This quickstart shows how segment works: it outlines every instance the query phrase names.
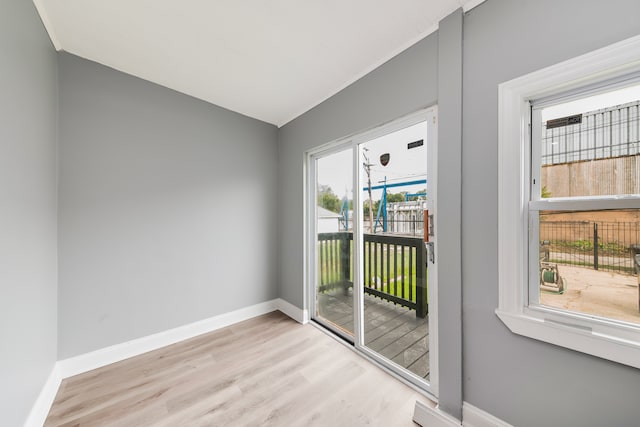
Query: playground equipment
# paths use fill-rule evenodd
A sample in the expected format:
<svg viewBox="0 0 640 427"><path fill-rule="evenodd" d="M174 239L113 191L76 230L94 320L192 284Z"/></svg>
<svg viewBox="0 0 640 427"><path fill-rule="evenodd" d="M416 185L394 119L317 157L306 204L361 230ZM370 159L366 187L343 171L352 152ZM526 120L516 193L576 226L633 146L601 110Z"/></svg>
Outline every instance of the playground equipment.
<svg viewBox="0 0 640 427"><path fill-rule="evenodd" d="M341 210L340 210L339 229L341 231L349 231L349 201L346 195L342 200Z"/></svg>
<svg viewBox="0 0 640 427"><path fill-rule="evenodd" d="M382 185L370 187L363 187L362 191L367 191L381 189L383 190L374 225L374 233L376 232L378 225L382 227L383 232L388 232L387 211L387 189L397 187L410 186L414 185L427 184L427 179L387 184L387 178L385 177ZM408 201L410 196L422 196L426 197L426 193L416 193L414 194L408 194L404 197Z"/></svg>

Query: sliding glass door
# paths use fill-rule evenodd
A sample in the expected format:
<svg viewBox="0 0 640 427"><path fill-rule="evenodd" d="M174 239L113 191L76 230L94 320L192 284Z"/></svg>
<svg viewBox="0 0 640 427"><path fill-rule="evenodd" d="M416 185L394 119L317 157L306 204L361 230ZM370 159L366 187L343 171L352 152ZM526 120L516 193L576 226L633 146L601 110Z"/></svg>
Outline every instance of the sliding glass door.
<svg viewBox="0 0 640 427"><path fill-rule="evenodd" d="M359 149L362 160L360 179L363 183L361 204L364 216L361 230L364 268L360 280L363 297L363 345L378 355L421 378L429 380L429 344L427 277L427 263L425 241L425 213L427 209L427 162L426 145L428 124L425 120L412 125L361 143Z"/></svg>
<svg viewBox="0 0 640 427"><path fill-rule="evenodd" d="M353 251L353 149L348 146L337 151L330 151L314 158L314 192L313 219L315 252L314 305L313 317L324 325L352 341L354 334Z"/></svg>
<svg viewBox="0 0 640 427"><path fill-rule="evenodd" d="M435 281L435 252L436 168L435 162L436 110L432 108L310 153L308 157L309 183L307 188L309 236L308 271L312 319L353 343L357 349L433 394L437 395L436 318L437 287Z"/></svg>

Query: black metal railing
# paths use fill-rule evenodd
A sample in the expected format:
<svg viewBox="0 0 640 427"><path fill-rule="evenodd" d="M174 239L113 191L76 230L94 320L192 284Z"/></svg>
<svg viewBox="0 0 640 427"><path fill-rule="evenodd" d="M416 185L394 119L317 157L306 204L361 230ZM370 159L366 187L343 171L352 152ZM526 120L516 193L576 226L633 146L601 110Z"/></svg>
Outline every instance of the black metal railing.
<svg viewBox="0 0 640 427"><path fill-rule="evenodd" d="M426 271L426 251L422 238L406 237L376 234L364 234L363 244L364 264L363 288L365 293L416 311L416 317L424 318L428 312L427 278ZM336 233L318 233L319 292L326 292L341 287L346 293L353 284L352 252L353 248L353 232L338 232Z"/></svg>
<svg viewBox="0 0 640 427"><path fill-rule="evenodd" d="M633 222L572 221L540 221L540 235L541 245L546 247L548 260L555 263L588 267L596 270L613 271L626 274L635 274L634 261L634 255L640 252L640 246L638 246L640 231L639 223Z"/></svg>
<svg viewBox="0 0 640 427"><path fill-rule="evenodd" d="M351 260L353 236L353 232L335 232L331 233L318 233L318 245L319 279L318 292L325 292L340 287L347 291L348 287L352 286L352 264Z"/></svg>

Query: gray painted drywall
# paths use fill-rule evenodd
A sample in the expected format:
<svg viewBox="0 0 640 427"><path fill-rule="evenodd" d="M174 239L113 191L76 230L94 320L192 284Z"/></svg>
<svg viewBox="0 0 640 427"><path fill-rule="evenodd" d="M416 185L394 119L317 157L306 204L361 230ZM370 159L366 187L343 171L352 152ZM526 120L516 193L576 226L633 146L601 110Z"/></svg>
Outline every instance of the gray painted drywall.
<svg viewBox="0 0 640 427"><path fill-rule="evenodd" d="M18 426L24 423L56 360L57 334L56 321L57 317L56 200L57 57L32 2L21 0L8 0L3 2L0 17L0 95L0 141L0 426Z"/></svg>
<svg viewBox="0 0 640 427"><path fill-rule="evenodd" d="M277 129L273 126L206 103L63 52L59 57L60 82L59 285L59 359L65 358L151 334L276 298L277 248Z"/></svg>
<svg viewBox="0 0 640 427"><path fill-rule="evenodd" d="M640 4L637 0L587 1L581 0L569 1L539 0L533 1L489 0L468 13L464 18L463 125L462 221L463 301L463 346L464 400L517 426L637 426L640 421L640 371L635 369L512 334L493 313L498 301L497 268L497 248L498 92L499 83L638 34L640 30Z"/></svg>
<svg viewBox="0 0 640 427"><path fill-rule="evenodd" d="M460 252L461 252L461 157L462 137L461 133L462 117L462 43L463 13L461 8L440 21L438 33L439 44L438 55L438 178L438 197L437 214L435 218L438 250L438 352L440 385L439 390L439 408L462 420L462 342L461 297L462 293Z"/></svg>
<svg viewBox="0 0 640 427"><path fill-rule="evenodd" d="M299 308L303 308L303 286L304 282L303 261L304 256L303 237L303 175L304 153L312 148L342 137L366 130L425 107L435 104L437 95L437 34L432 34L337 94L281 128L278 138L279 238L279 296Z"/></svg>

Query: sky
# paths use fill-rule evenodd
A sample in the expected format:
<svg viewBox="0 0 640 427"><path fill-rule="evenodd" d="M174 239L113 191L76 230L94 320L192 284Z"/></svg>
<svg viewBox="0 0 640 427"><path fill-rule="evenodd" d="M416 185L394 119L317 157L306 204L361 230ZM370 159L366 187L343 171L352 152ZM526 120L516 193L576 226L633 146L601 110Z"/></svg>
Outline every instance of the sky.
<svg viewBox="0 0 640 427"><path fill-rule="evenodd" d="M623 104L630 102L635 101L640 99L640 85L635 85L625 88L568 102L544 108L541 113L543 122L555 118L560 118L568 116Z"/></svg>
<svg viewBox="0 0 640 427"><path fill-rule="evenodd" d="M423 122L364 143L360 146L367 149L366 153L371 164L371 178L372 186L381 185L386 176L388 184L426 179L427 163L426 145L427 123ZM352 178L353 161L351 148L319 159L317 165L318 184L329 185L335 194L342 199L348 192L348 197L352 198L350 193L353 187ZM415 186L389 188L388 193L397 193L405 191L413 193L426 188L426 183ZM366 160L362 156L358 161L361 177L362 187L366 187L366 176L363 165ZM387 166L382 166L379 156L388 152L391 157ZM408 149L407 144L421 139L424 140L424 144L416 148ZM373 200L379 200L383 190L373 190ZM363 199L369 196L363 191Z"/></svg>

